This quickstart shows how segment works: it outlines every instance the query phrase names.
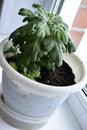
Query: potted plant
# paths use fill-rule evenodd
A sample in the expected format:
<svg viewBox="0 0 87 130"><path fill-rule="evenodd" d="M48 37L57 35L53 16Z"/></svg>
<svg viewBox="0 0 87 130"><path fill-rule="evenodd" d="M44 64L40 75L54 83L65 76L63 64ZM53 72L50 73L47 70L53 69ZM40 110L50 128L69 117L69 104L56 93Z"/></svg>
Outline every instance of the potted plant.
<svg viewBox="0 0 87 130"><path fill-rule="evenodd" d="M56 14L51 13L47 12L44 8L37 4L33 4L33 7L38 11L34 12L27 9L20 9L19 14L25 17L23 20L26 24L16 29L8 38L1 42L0 47L0 64L3 69L2 82L2 95L0 101L0 113L3 118L8 122L18 128L23 129L27 129L29 128L34 129L39 128L43 126L47 123L49 119L58 107L62 104L69 94L79 91L85 84L86 79L85 74L85 69L84 65L77 55L71 53L75 51L76 49L75 45L73 41L70 37L68 31L68 27L63 21L61 17ZM71 82L63 82L65 78L71 80ZM62 79L63 84L59 83L59 79ZM64 67L65 68L69 69L69 71L65 71ZM64 72L60 70L63 68ZM51 79L53 74L53 79ZM61 76L58 78L59 74Z"/></svg>

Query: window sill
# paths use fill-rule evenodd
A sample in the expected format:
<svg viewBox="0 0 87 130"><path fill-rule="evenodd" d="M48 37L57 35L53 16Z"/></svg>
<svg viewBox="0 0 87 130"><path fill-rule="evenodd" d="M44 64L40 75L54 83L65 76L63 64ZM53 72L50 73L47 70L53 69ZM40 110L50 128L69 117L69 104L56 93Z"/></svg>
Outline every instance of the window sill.
<svg viewBox="0 0 87 130"><path fill-rule="evenodd" d="M79 125L75 119L66 102L64 102L64 103L56 112L54 116L48 123L46 126L38 130L54 130L52 129L57 130L59 130L57 129L62 130L81 130L80 126ZM13 127L7 123L0 117L0 128L2 128L2 130L20 130L18 129Z"/></svg>
<svg viewBox="0 0 87 130"><path fill-rule="evenodd" d="M82 93L82 89L80 92L73 94L68 97L67 101L73 113L78 121L80 125L83 130L87 130L87 98L83 92ZM86 28L84 35L78 48L76 54L77 52L77 55L83 60L81 61L85 61L84 62L87 70L87 56L86 58L87 54L87 30Z"/></svg>

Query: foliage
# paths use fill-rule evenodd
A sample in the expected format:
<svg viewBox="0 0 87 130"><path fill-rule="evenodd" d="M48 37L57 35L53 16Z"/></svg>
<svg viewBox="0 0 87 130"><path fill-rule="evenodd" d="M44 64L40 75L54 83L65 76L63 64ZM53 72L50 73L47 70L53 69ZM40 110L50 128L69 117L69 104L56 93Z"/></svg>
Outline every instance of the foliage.
<svg viewBox="0 0 87 130"><path fill-rule="evenodd" d="M67 53L67 52L71 53L75 51L75 45L71 38L70 37L68 31L68 27L63 21L61 17L56 14L50 13L46 11L43 7L37 4L33 4L32 6L36 9L36 12L33 12L30 10L23 8L19 10L19 15L25 16L24 17L23 22L26 22L26 24L18 28L10 35L9 40L12 40L13 44L10 49L5 52L6 53L10 53L14 55L15 57L15 61L11 61L11 65L18 71L20 72L24 75L32 79L34 79L38 77L40 77L40 72L41 66L43 66L53 70L55 69L55 65L60 66L62 65L63 57L63 53Z"/></svg>

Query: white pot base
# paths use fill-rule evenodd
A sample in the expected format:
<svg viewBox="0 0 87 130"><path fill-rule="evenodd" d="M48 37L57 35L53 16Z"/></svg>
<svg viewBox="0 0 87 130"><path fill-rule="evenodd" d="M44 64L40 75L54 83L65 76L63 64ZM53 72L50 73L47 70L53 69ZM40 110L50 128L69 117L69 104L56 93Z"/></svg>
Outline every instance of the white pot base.
<svg viewBox="0 0 87 130"><path fill-rule="evenodd" d="M46 118L38 118L40 119L36 118L33 118L24 116L17 113L10 109L4 102L2 94L0 94L0 116L8 123L17 128L25 130L32 130L40 128L44 126L47 122Z"/></svg>

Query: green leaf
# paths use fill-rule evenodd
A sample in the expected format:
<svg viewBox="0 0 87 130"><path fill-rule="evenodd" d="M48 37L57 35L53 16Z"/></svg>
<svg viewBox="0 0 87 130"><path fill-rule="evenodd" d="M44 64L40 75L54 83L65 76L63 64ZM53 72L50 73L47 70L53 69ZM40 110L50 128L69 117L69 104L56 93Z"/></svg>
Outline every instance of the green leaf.
<svg viewBox="0 0 87 130"><path fill-rule="evenodd" d="M48 18L48 13L45 9L45 7L44 9L41 5L35 4L34 4L31 6L37 9L37 12L35 12L38 16L39 17L43 20L46 21L48 21L49 17Z"/></svg>
<svg viewBox="0 0 87 130"><path fill-rule="evenodd" d="M20 9L18 14L24 16L28 16L31 17L29 16L33 17L34 15L34 13L30 10L23 8Z"/></svg>
<svg viewBox="0 0 87 130"><path fill-rule="evenodd" d="M59 46L59 47L57 42L55 48L53 48L53 50L52 50L53 52L51 52L49 54L50 59L53 60L53 62L55 62L56 65L61 66L62 65L63 55L62 51ZM54 52L54 53L53 52Z"/></svg>
<svg viewBox="0 0 87 130"><path fill-rule="evenodd" d="M55 62L59 67L62 63L63 55L62 53L63 53L61 45L59 41L57 42L56 40L49 37L50 38L47 38L44 42L44 52L45 50L48 54L50 61L51 61Z"/></svg>
<svg viewBox="0 0 87 130"><path fill-rule="evenodd" d="M75 50L76 52L76 43L70 39L69 40L67 47L67 51L70 53L74 52Z"/></svg>
<svg viewBox="0 0 87 130"><path fill-rule="evenodd" d="M61 40L66 46L68 44L69 36L68 38L68 33L65 31L61 29L60 32L61 30L60 34L61 32Z"/></svg>
<svg viewBox="0 0 87 130"><path fill-rule="evenodd" d="M28 57L31 61L35 61L38 60L38 56L39 57L41 53L41 49L40 40L39 39L35 39L35 41L31 42L28 43L30 44L27 44L25 48L24 55Z"/></svg>
<svg viewBox="0 0 87 130"><path fill-rule="evenodd" d="M11 62L8 63L16 70L18 70L17 64L16 63L11 61Z"/></svg>
<svg viewBox="0 0 87 130"><path fill-rule="evenodd" d="M41 22L38 22L36 25L35 29L38 30L36 32L38 37L40 37L45 38L45 37L50 35L50 31L48 26Z"/></svg>

